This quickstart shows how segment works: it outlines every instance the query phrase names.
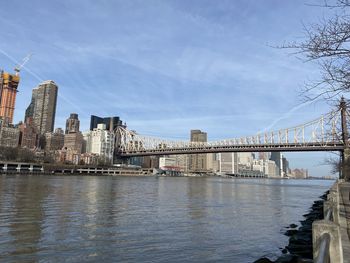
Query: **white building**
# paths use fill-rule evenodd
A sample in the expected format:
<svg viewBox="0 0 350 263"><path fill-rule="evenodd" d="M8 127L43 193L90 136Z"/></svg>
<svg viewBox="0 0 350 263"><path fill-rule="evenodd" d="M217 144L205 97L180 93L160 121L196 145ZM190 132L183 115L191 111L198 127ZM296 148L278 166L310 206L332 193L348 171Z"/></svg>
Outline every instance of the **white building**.
<svg viewBox="0 0 350 263"><path fill-rule="evenodd" d="M86 152L98 154L99 156L104 157L111 161L113 160L113 157L115 145L114 146L115 141L115 137L114 133L110 132L111 131L106 130L106 125L104 124L98 124L96 128L92 131L84 132L83 136L86 144Z"/></svg>
<svg viewBox="0 0 350 263"><path fill-rule="evenodd" d="M219 171L220 173L224 173L237 174L238 172L238 154L236 153L219 153L218 155L219 167Z"/></svg>
<svg viewBox="0 0 350 263"><path fill-rule="evenodd" d="M250 152L241 152L243 153L238 153L238 160L239 164L243 165L248 167L251 166L251 165L253 161L253 154Z"/></svg>
<svg viewBox="0 0 350 263"><path fill-rule="evenodd" d="M159 168L164 170L176 168L177 166L177 162L176 158L172 157L160 157L159 160Z"/></svg>

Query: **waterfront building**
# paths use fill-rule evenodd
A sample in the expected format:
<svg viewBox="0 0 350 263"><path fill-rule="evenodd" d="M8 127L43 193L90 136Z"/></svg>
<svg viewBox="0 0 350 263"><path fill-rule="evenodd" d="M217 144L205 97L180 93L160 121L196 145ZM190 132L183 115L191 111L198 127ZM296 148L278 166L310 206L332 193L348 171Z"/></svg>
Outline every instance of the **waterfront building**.
<svg viewBox="0 0 350 263"><path fill-rule="evenodd" d="M308 178L308 170L306 169L293 169L291 172L291 177L298 179L304 179Z"/></svg>
<svg viewBox="0 0 350 263"><path fill-rule="evenodd" d="M19 128L11 124L7 124L4 122L0 122L0 146L7 147L11 147L13 148L18 147L19 143L20 132Z"/></svg>
<svg viewBox="0 0 350 263"><path fill-rule="evenodd" d="M159 160L159 168L163 170L179 170L179 167L177 165L176 158L170 157L160 157Z"/></svg>
<svg viewBox="0 0 350 263"><path fill-rule="evenodd" d="M105 124L107 130L111 132L115 131L118 126L122 126L125 127L122 122L118 116L112 117L100 117L93 115L91 115L90 125L90 129L91 131L97 128L98 124Z"/></svg>
<svg viewBox="0 0 350 263"><path fill-rule="evenodd" d="M259 152L258 155L260 160L269 160L269 157L270 153L268 152Z"/></svg>
<svg viewBox="0 0 350 263"><path fill-rule="evenodd" d="M51 132L45 133L45 151L48 152L60 150L63 148L64 144L64 133L62 129L61 128L57 128L56 130L55 128L55 132Z"/></svg>
<svg viewBox="0 0 350 263"><path fill-rule="evenodd" d="M186 172L188 171L188 167L189 157L188 155L171 155L171 157L175 158L176 162L176 166L179 167L180 171L182 172Z"/></svg>
<svg viewBox="0 0 350 263"><path fill-rule="evenodd" d="M97 154L102 157L106 159L109 163L113 161L113 157L115 144L115 136L113 132L114 131L106 130L106 125L104 124L98 124L96 129L95 127L92 131L86 132L84 134L85 148L86 152L89 152Z"/></svg>
<svg viewBox="0 0 350 263"><path fill-rule="evenodd" d="M80 122L78 118L78 114L72 113L74 114L70 114L70 116L67 120L66 122L66 126L64 138L64 145L63 147L67 150L66 159L68 161L73 162L75 159L74 155L78 154L79 156L82 152L83 148L83 136L81 132L79 130L79 124Z"/></svg>
<svg viewBox="0 0 350 263"><path fill-rule="evenodd" d="M193 172L200 172L207 171L207 154L193 154L189 156L189 170ZM200 130L191 130L190 141L194 143L194 144L207 142L207 133L203 132Z"/></svg>
<svg viewBox="0 0 350 263"><path fill-rule="evenodd" d="M218 154L219 168L219 172L221 173L238 174L238 154L236 153L220 153Z"/></svg>
<svg viewBox="0 0 350 263"><path fill-rule="evenodd" d="M86 152L82 154L81 155L80 157L83 164L90 165L98 165L99 154L89 153Z"/></svg>
<svg viewBox="0 0 350 263"><path fill-rule="evenodd" d="M283 167L282 156L280 152L272 152L270 158L270 160L274 161L276 165L276 175L280 176L278 177L283 177Z"/></svg>
<svg viewBox="0 0 350 263"><path fill-rule="evenodd" d="M239 164L244 165L242 166L250 167L252 163L253 159L253 154L250 152L244 152L242 153L238 153L238 160Z"/></svg>
<svg viewBox="0 0 350 263"><path fill-rule="evenodd" d="M81 154L82 152L83 140L83 136L80 131L75 133L65 134L64 137L64 145L63 147L68 150L70 150L75 153L77 154Z"/></svg>
<svg viewBox="0 0 350 263"><path fill-rule="evenodd" d="M78 118L78 114L74 113L71 113L69 118L66 121L66 125L65 134L74 133L75 133L79 132L80 124L80 122Z"/></svg>
<svg viewBox="0 0 350 263"><path fill-rule="evenodd" d="M26 118L31 117L33 118L35 128L40 135L44 135L48 132L53 132L54 126L57 98L58 87L54 81L50 80L43 82L33 89L31 102L26 111Z"/></svg>
<svg viewBox="0 0 350 263"><path fill-rule="evenodd" d="M33 149L37 147L38 139L38 135L34 126L33 119L30 117L26 119L25 123L20 123L19 126L20 133L19 142L20 147L24 148Z"/></svg>
<svg viewBox="0 0 350 263"><path fill-rule="evenodd" d="M13 122L13 118L15 107L16 95L18 91L17 89L19 84L20 77L17 75L13 75L5 72L1 70L0 73L0 117L3 121L4 122L8 124L12 124Z"/></svg>
<svg viewBox="0 0 350 263"><path fill-rule="evenodd" d="M133 157L135 158L139 158L139 160L141 160L140 164L142 168L158 168L159 166L159 157L157 156L147 156L143 157Z"/></svg>
<svg viewBox="0 0 350 263"><path fill-rule="evenodd" d="M265 163L266 163L265 166L265 174L269 177L278 177L280 176L276 173L277 167L274 161L270 160L266 160Z"/></svg>
<svg viewBox="0 0 350 263"><path fill-rule="evenodd" d="M86 131L82 133L83 137L82 152L83 153L91 153L91 131Z"/></svg>
<svg viewBox="0 0 350 263"><path fill-rule="evenodd" d="M284 177L285 176L289 176L291 172L289 166L289 162L284 155L283 157L282 155L283 170Z"/></svg>

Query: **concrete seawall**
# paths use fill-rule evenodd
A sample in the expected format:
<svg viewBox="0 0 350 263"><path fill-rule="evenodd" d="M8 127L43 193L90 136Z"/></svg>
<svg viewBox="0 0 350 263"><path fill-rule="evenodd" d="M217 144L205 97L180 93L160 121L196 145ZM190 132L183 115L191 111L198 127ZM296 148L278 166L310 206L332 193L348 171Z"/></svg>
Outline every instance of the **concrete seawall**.
<svg viewBox="0 0 350 263"><path fill-rule="evenodd" d="M313 246L313 254L314 262L350 263L350 243L349 239L350 213L350 204L349 199L350 183L339 180L331 188L324 204L324 219L322 220L314 221L312 226Z"/></svg>

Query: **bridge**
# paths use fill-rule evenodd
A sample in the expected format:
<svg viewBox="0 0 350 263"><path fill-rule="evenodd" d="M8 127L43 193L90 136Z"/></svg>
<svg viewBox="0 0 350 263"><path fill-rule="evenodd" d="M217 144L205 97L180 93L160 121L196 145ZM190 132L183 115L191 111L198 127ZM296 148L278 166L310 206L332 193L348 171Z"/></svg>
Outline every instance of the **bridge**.
<svg viewBox="0 0 350 263"><path fill-rule="evenodd" d="M164 139L142 135L119 126L116 132L117 144L117 154L121 157L129 157L167 155L192 154L229 152L272 152L276 151L281 152L310 151L338 151L343 152L348 143L347 117L349 114L345 101L342 97L339 107L335 110L323 115L316 119L306 123L289 128L272 131L245 137L236 138L207 142L195 142Z"/></svg>

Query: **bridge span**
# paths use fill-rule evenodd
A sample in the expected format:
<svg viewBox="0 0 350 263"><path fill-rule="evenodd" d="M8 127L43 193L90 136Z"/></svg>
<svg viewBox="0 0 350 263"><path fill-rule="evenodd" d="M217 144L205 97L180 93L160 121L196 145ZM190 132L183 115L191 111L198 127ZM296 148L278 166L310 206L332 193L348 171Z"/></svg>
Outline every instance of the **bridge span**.
<svg viewBox="0 0 350 263"><path fill-rule="evenodd" d="M234 152L292 152L333 151L344 151L344 144L341 142L326 142L325 144L309 143L302 144L296 143L280 144L258 145L247 145L225 146L209 146L186 148L179 149L173 148L141 150L122 152L118 153L120 157L131 157L154 156L170 155L193 154L213 153Z"/></svg>
<svg viewBox="0 0 350 263"><path fill-rule="evenodd" d="M131 131L123 127L118 127L116 131L117 142L116 147L117 155L121 157L153 156L164 155L198 154L209 153L232 152L272 152L276 151L281 152L314 151L338 151L343 152L348 146L347 116L349 115L344 98L337 109L321 116L316 119L306 123L289 128L273 131L261 133L251 136L207 142L197 142L173 140L159 138L141 135L134 131Z"/></svg>

